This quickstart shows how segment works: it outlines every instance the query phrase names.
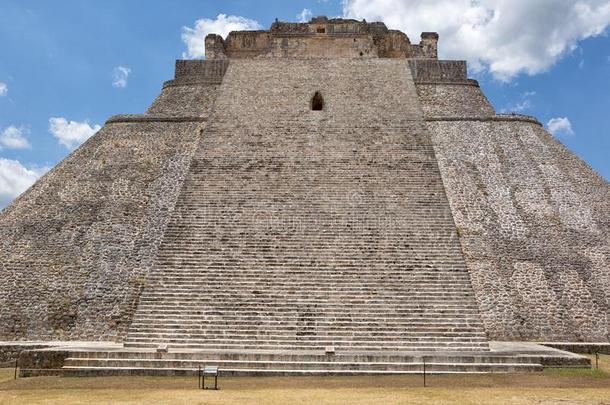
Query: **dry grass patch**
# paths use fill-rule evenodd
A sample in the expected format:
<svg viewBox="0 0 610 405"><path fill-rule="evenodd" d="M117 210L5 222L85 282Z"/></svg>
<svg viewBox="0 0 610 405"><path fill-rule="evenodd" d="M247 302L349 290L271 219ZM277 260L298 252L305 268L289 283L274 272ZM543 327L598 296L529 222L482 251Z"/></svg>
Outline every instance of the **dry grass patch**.
<svg viewBox="0 0 610 405"><path fill-rule="evenodd" d="M257 404L262 403L279 404L302 403L328 404L335 403L365 404L376 403L388 404L409 403L460 404L555 404L610 404L610 356L601 356L601 370L546 370L542 373L526 374L446 375L430 376L427 380L429 387L423 388L421 376L345 377L220 377L220 391L198 391L196 378L136 377L63 378L57 377L42 377L13 380L13 369L0 370L0 404L81 404L85 403L106 404Z"/></svg>

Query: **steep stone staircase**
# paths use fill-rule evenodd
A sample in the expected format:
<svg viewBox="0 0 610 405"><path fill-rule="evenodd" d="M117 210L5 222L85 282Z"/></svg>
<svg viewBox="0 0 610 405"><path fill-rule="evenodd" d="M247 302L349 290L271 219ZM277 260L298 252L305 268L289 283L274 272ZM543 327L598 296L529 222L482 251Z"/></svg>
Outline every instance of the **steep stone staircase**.
<svg viewBox="0 0 610 405"><path fill-rule="evenodd" d="M408 64L403 60L318 60L235 60L230 63L212 114L164 237L154 271L150 275L125 342L132 354L98 355L93 352L68 359L68 367L93 370L107 368L187 370L212 359L232 373L298 373L407 372L420 369L422 353L432 354L437 364L431 371L474 371L473 364L486 363L488 371L515 370L515 359L482 360L488 346L431 144L423 122ZM309 100L316 90L323 94L324 111L310 111ZM166 343L174 354L159 354L146 350ZM330 360L325 353L330 347L337 353Z"/></svg>

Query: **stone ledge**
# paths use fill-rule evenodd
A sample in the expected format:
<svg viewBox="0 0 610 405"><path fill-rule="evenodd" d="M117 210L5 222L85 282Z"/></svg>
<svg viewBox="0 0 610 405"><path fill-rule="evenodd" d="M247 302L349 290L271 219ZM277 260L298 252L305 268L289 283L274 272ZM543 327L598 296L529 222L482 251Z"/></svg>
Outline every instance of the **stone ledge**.
<svg viewBox="0 0 610 405"><path fill-rule="evenodd" d="M225 74L230 61L226 60L176 60L175 65L175 79L183 77L194 76L204 78L222 79Z"/></svg>
<svg viewBox="0 0 610 405"><path fill-rule="evenodd" d="M0 362L14 361L23 352L36 350L60 348L66 346L72 349L79 348L83 348L102 347L106 349L122 347L122 345L116 343L103 341L99 342L73 341L0 341Z"/></svg>
<svg viewBox="0 0 610 405"><path fill-rule="evenodd" d="M409 66L413 79L417 83L423 81L438 82L436 81L447 82L463 82L468 80L467 75L467 66L465 61L457 60L441 60L425 58L409 58L408 61Z"/></svg>
<svg viewBox="0 0 610 405"><path fill-rule="evenodd" d="M121 123L130 123L135 122L139 123L144 122L168 122L172 123L189 122L206 122L208 118L204 117L190 117L186 116L182 117L168 116L157 115L137 114L121 114L110 117L104 124Z"/></svg>
<svg viewBox="0 0 610 405"><path fill-rule="evenodd" d="M468 121L491 122L523 122L535 124L541 126L543 126L537 119L531 116L526 115L514 114L498 114L494 116L470 117L425 117L424 120L429 122L440 121Z"/></svg>
<svg viewBox="0 0 610 405"><path fill-rule="evenodd" d="M437 80L416 80L413 82L417 85L446 85L463 86L467 86L480 87L478 81L473 79L459 80L444 80L441 79Z"/></svg>
<svg viewBox="0 0 610 405"><path fill-rule="evenodd" d="M51 346L41 342L37 343L19 342L13 342L9 343L5 342L0 342L0 363L5 363L15 361L19 356L23 352L30 350L46 348Z"/></svg>
<svg viewBox="0 0 610 405"><path fill-rule="evenodd" d="M218 85L222 83L222 78L203 78L196 76L188 76L186 77L182 77L178 79L169 80L164 82L162 88L174 87L184 86L199 85Z"/></svg>
<svg viewBox="0 0 610 405"><path fill-rule="evenodd" d="M580 353L593 354L597 353L602 354L610 354L610 343L600 342L542 342L541 345L557 349L575 353Z"/></svg>

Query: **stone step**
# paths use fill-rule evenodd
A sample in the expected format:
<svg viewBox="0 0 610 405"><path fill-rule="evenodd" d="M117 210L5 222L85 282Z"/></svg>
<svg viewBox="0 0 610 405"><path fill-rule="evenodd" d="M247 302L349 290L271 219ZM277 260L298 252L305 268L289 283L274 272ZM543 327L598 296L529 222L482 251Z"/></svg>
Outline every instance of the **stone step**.
<svg viewBox="0 0 610 405"><path fill-rule="evenodd" d="M406 257L407 252L418 251L427 256L438 256L438 250L429 250L431 246L438 247L441 251L456 252L460 247L455 244L457 233L454 228L439 228L427 223L420 225L428 231L434 231L426 234L409 234L400 229L400 234L390 234L367 235L360 232L351 232L341 229L335 232L322 229L308 235L303 233L293 234L290 239L284 239L281 245L277 245L274 241L261 234L252 233L246 237L246 235L236 236L234 230L208 227L199 230L190 226L180 230L168 228L166 247L179 250L188 251L183 246L190 245L198 246L203 250L210 250L221 252L227 247L237 248L240 252L253 254L254 252L281 253L292 254L296 258L306 256L311 253L320 254L324 257L329 257L332 252L339 253L339 257L346 257L347 253L342 248L348 248L350 253L359 254L382 251L395 253ZM369 239L367 244L364 239ZM346 236L352 236L349 240Z"/></svg>
<svg viewBox="0 0 610 405"><path fill-rule="evenodd" d="M292 249L274 252L264 247L248 249L243 246L230 246L211 241L191 244L186 241L178 240L175 247L168 245L162 248L159 258L167 260L175 259L189 259L198 260L205 259L209 261L221 259L232 259L236 263L244 262L261 263L284 263L309 266L313 260L320 265L344 265L348 266L358 264L362 267L381 267L385 265L393 266L393 268L422 265L426 260L435 259L442 264L461 266L459 252L452 248L446 247L437 241L431 241L428 249L411 249L403 247L392 249L359 250L354 248L337 246L337 251L332 250L316 252L308 250L303 246L296 246ZM398 258L402 263L395 263ZM432 255L430 249L435 249ZM239 256L234 255L239 252Z"/></svg>
<svg viewBox="0 0 610 405"><path fill-rule="evenodd" d="M147 304L182 305L189 307L195 304L200 305L210 305L216 307L228 307L250 305L254 308L262 307L284 308L282 307L299 308L303 306L317 308L328 308L341 307L345 309L367 307L372 309L383 308L390 309L419 307L449 307L462 306L466 308L476 306L474 297L447 297L443 299L439 297L431 298L423 296L415 296L410 299L377 299L361 297L355 298L347 296L337 296L333 297L323 296L318 296L311 299L291 296L270 298L263 295L255 294L242 295L236 293L233 300L225 296L216 297L210 294L201 293L190 295L175 295L171 296L146 294L139 300L141 305Z"/></svg>
<svg viewBox="0 0 610 405"><path fill-rule="evenodd" d="M217 275L206 279L205 272L201 272L199 276L191 275L190 280L193 284L183 283L190 277L182 276L168 275L161 273L147 277L147 283L161 289L165 287L185 291L198 290L217 280L234 284L239 287L241 283L246 291L253 282L279 285L288 283L287 288L296 284L299 279L304 283L311 285L314 291L326 291L330 292L339 291L344 293L363 294L400 294L405 295L415 293L433 293L437 294L450 293L465 293L472 294L470 280L464 277L448 279L421 279L417 280L405 278L393 278L387 277L377 278L376 284L367 279L346 277L342 279L330 279L313 276L308 278L302 277L291 278L289 275L271 274L260 275L255 278L248 274L241 276L236 274L228 275L221 279ZM271 291L276 294L285 293L294 293L302 290L298 289ZM221 294L226 292L222 290L215 293Z"/></svg>
<svg viewBox="0 0 610 405"><path fill-rule="evenodd" d="M239 278L267 280L270 276L280 277L282 282L294 280L299 281L307 281L311 283L319 281L338 281L344 284L351 280L355 281L362 280L373 281L379 278L416 283L416 282L464 280L469 280L469 275L464 268L438 267L430 272L425 272L421 270L395 269L366 269L361 266L352 266L351 268L335 266L331 269L325 268L311 269L311 265L303 266L293 266L275 265L255 266L249 263L243 265L208 263L203 264L193 263L187 265L183 263L158 263L159 267L150 276L186 278L191 277L197 278L206 275L211 279ZM347 279L338 280L342 276Z"/></svg>
<svg viewBox="0 0 610 405"><path fill-rule="evenodd" d="M352 279L347 277L341 281L321 278L313 276L306 281L299 278L289 279L285 276L278 275L273 278L269 276L250 277L246 275L227 275L223 277L210 276L206 277L203 272L199 275L180 276L170 275L161 275L151 276L147 281L148 285L173 286L185 285L189 288L194 288L198 286L207 286L217 283L231 283L234 288L252 289L256 287L281 288L288 290L300 291L295 287L300 286L310 287L314 291L325 291L332 292L338 289L341 291L358 293L369 292L371 288L377 287L383 292L389 283L403 283L408 286L426 285L441 288L465 288L470 286L470 280L465 277L420 279L416 280L406 278L378 279L374 282L366 278ZM406 287L408 293L410 287ZM393 291L394 287L388 290Z"/></svg>
<svg viewBox="0 0 610 405"><path fill-rule="evenodd" d="M283 279L279 276L272 278L228 277L223 278L199 276L183 277L165 277L151 277L146 282L149 287L187 288L186 292L193 289L204 289L209 286L224 283L230 283L232 288L244 291L252 291L294 293L301 291L305 293L304 289L296 288L300 286L311 287L306 290L323 293L332 293L336 291L348 294L360 295L365 294L375 294L371 289L377 287L377 294L400 292L393 288L387 288L381 280L374 283L365 279L350 280L346 278L342 282L331 280L318 279L317 283L314 276L307 282L298 283L298 279L291 280ZM458 279L454 280L446 279L444 280L431 280L424 282L413 283L414 288L419 285L426 285L431 286L436 283L435 287L441 289L439 293L455 290L459 292L470 286L470 281L465 279ZM410 280L404 279L400 280L387 280L386 283L399 283L410 285ZM411 287L405 287L401 294L412 294ZM218 294L225 290L217 290Z"/></svg>
<svg viewBox="0 0 610 405"><path fill-rule="evenodd" d="M448 265L443 267L438 265L429 258L418 259L411 257L412 263L395 260L384 262L377 260L369 262L348 263L350 267L342 268L339 273L331 260L322 261L306 258L300 262L292 263L284 268L276 266L251 266L255 261L248 260L249 266L231 267L242 262L226 257L212 258L201 268L220 274L227 270L231 273L236 272L244 274L290 274L294 276L321 275L335 277L341 274L359 276L374 276L379 274L387 277L396 276L412 276L421 275L425 276L452 275L469 275L464 263L449 261L439 263ZM174 270L178 274L187 273L191 271L200 271L200 269L179 268ZM172 269L163 269L164 272L170 272ZM366 265L358 265L362 263Z"/></svg>
<svg viewBox="0 0 610 405"><path fill-rule="evenodd" d="M183 325L140 323L133 323L130 327L130 332L166 333L171 332L192 333L201 333L203 330L206 333L222 333L227 334L231 333L242 334L270 334L274 333L281 334L295 333L297 331L315 330L317 334L328 333L344 334L367 333L374 334L378 333L399 334L417 334L434 336L440 334L448 336L459 333L485 333L483 327L450 327L438 328L426 326L421 326L416 328L410 327L396 327L370 326L352 327L326 326L322 327L316 324L312 325L278 325L278 327L271 327L265 324L259 325L248 325L251 327L244 327L244 325L212 325L208 324L194 325Z"/></svg>
<svg viewBox="0 0 610 405"><path fill-rule="evenodd" d="M320 351L277 351L259 350L239 351L229 350L225 351L207 350L158 352L155 350L138 351L128 350L86 350L70 352L69 358L122 359L149 359L153 360L160 359L196 361L223 360L276 361L303 361L308 362L317 361L372 362L422 362L425 357L429 361L449 363L518 363L537 364L540 359L534 356L513 355L483 351L475 353L469 352L462 353L453 351L445 353L441 352L428 353L424 352L381 352L377 351L367 352L344 352L338 351L333 355L327 355L324 350Z"/></svg>
<svg viewBox="0 0 610 405"><path fill-rule="evenodd" d="M448 290L438 291L413 290L395 291L387 291L381 290L376 292L370 291L344 291L339 287L328 291L312 293L308 291L284 289L278 290L251 288L234 288L231 282L227 282L227 290L220 291L212 289L208 290L205 285L194 287L186 290L173 287L165 288L157 283L154 289L145 290L147 296L155 297L178 298L200 296L222 299L229 297L250 298L267 299L271 300L289 298L293 299L306 300L313 296L327 298L356 300L389 301L406 301L416 299L429 299L434 301L444 299L450 300L467 299L474 297L473 292Z"/></svg>
<svg viewBox="0 0 610 405"><path fill-rule="evenodd" d="M148 321L136 321L130 326L130 330L135 331L188 331L199 332L203 331L218 332L226 332L230 331L235 332L252 333L263 331L270 333L274 332L286 332L300 330L304 331L311 329L321 332L328 332L343 333L352 332L356 333L361 332L371 332L414 333L428 334L428 332L432 335L444 333L475 332L484 332L484 328L481 325L473 326L466 324L462 326L454 324L441 327L429 326L425 325L419 326L414 326L407 324L403 324L390 326L381 324L372 324L368 325L364 324L340 326L314 323L309 324L303 323L299 323L289 324L284 322L280 324L270 324L262 322L257 323L242 323L226 324L200 323L198 322L178 324L170 322Z"/></svg>
<svg viewBox="0 0 610 405"><path fill-rule="evenodd" d="M190 336L185 334L151 335L136 334L125 337L125 343L136 341L142 342L147 341L155 341L189 343L195 343L200 342L209 345L215 344L226 345L237 344L257 346L264 345L289 345L293 344L304 345L314 345L321 346L334 344L343 346L347 345L352 346L385 346L390 347L413 344L428 343L443 345L468 345L478 343L487 345L487 340L480 335L468 335L461 337L448 338L429 336L422 336L401 338L382 336L378 338L370 337L359 340L355 337L338 335L334 336L311 336L307 335L286 337L276 336L255 337L250 335L239 337L218 336L213 339L201 334Z"/></svg>
<svg viewBox="0 0 610 405"><path fill-rule="evenodd" d="M336 268L313 263L294 265L282 267L272 266L259 267L245 266L236 267L231 263L223 263L217 264L214 260L204 266L171 268L165 267L154 270L150 275L161 274L165 275L186 276L192 275L199 276L205 272L217 276L228 274L232 276L241 275L258 276L281 275L306 278L311 276L334 279L344 276L358 278L375 278L380 276L389 279L406 279L423 280L436 279L444 277L455 278L470 277L465 267L459 266L447 266L443 268L436 266L424 266L420 264L393 266L389 264L375 267L371 266L354 266L337 270Z"/></svg>
<svg viewBox="0 0 610 405"><path fill-rule="evenodd" d="M318 336L333 335L362 336L369 336L384 335L397 337L406 336L485 336L485 331L481 327L451 328L442 329L432 328L425 328L415 329L406 327L402 328L365 328L355 329L326 327L322 328L315 325L287 325L282 328L276 328L263 325L258 328L241 325L228 326L206 325L198 327L194 325L190 327L172 327L171 324L154 323L144 326L134 325L129 328L130 336L139 333L151 333L210 334L233 336L249 335L253 336L276 335L294 336L298 334L317 334Z"/></svg>
<svg viewBox="0 0 610 405"><path fill-rule="evenodd" d="M221 370L221 376L350 376L402 375L407 374L422 374L422 371L409 371L401 370L397 371L377 370L339 370L329 369L317 370L301 369L297 362L294 369L269 369L247 368L243 369L227 368ZM170 368L102 367L76 367L61 368L62 375L69 377L118 376L197 376L197 369L181 368ZM543 367L539 365L532 366L520 364L495 366L486 365L474 368L473 371L456 371L456 368L449 365L444 366L440 363L438 371L427 371L427 374L462 374L485 373L518 373L542 371Z"/></svg>
<svg viewBox="0 0 610 405"><path fill-rule="evenodd" d="M345 303L345 307L367 305L372 308L383 307L392 308L397 306L416 307L425 306L472 305L475 301L473 296L446 296L444 300L438 296L425 296L399 297L395 298L358 296L343 294L332 295L328 294L311 294L307 296L290 295L282 296L266 296L258 291L242 293L234 290L234 300L225 295L214 295L213 291L199 291L181 294L144 293L141 302L147 301L152 304L161 302L170 303L190 303L197 302L201 304L222 305L230 305L236 302L259 305L274 306L280 302L285 306L304 306L323 307L336 306Z"/></svg>
<svg viewBox="0 0 610 405"><path fill-rule="evenodd" d="M322 341L317 344L279 344L275 342L251 344L237 342L224 344L220 343L193 342L161 340L156 340L138 339L140 340L126 341L124 344L126 348L157 348L161 344L166 344L173 349L192 349L225 350L229 349L238 350L250 350L254 349L277 350L324 350L325 346L334 345L337 350L369 352L367 351L407 351L426 352L453 351L465 352L469 351L474 352L488 350L488 345L483 343L475 342L470 343L466 342L443 343L429 342L420 342L417 344L397 344L387 345L380 342L375 342L359 345L352 345L347 343L342 343L326 342Z"/></svg>
<svg viewBox="0 0 610 405"><path fill-rule="evenodd" d="M369 372L422 373L424 362L379 362L303 361L299 362L291 361L261 361L239 360L218 360L190 361L167 359L158 360L144 359L125 360L105 359L67 358L64 367L66 369L101 369L151 369L166 370L170 369L179 370L189 369L194 370L203 369L206 364L213 364L219 367L221 375L244 375L239 371L256 372L275 374L279 372L296 372L301 375L309 371L318 372L348 372L352 373ZM470 373L481 372L520 372L541 371L543 367L539 364L517 363L446 363L433 361L426 361L426 373L453 372Z"/></svg>
<svg viewBox="0 0 610 405"><path fill-rule="evenodd" d="M204 283L200 285L193 285L181 287L174 285L155 284L154 289L150 288L145 291L146 296L157 297L178 297L203 295L216 298L221 298L238 295L241 296L256 295L259 297L269 299L281 299L287 297L314 296L323 297L336 297L334 296L356 299L360 297L367 299L384 300L403 300L415 297L432 298L437 299L440 297L445 297L454 299L459 298L471 298L474 296L473 292L465 289L460 290L456 289L452 290L448 289L440 290L424 289L399 291L401 290L345 290L341 288L330 289L327 291L303 291L293 290L273 291L248 288L238 289L233 289L229 291L206 291Z"/></svg>
<svg viewBox="0 0 610 405"><path fill-rule="evenodd" d="M428 290L425 284L415 284L402 290L385 286L380 283L373 285L365 281L355 280L350 283L345 279L343 283L320 280L320 284L308 283L311 288L306 291L296 288L299 284L295 282L289 283L282 280L267 280L254 280L248 279L238 280L234 278L206 280L204 276L197 279L186 280L150 279L146 281L147 292L159 289L160 294L170 291L176 291L181 293L206 290L209 286L224 283L230 284L232 288L240 292L257 291L264 293L287 294L306 293L310 291L320 294L330 294L335 293L348 294L356 296L395 295L407 296L416 294L415 289L420 286L419 295L427 294L473 294L472 290L468 291L470 287L469 281L439 282L436 291L431 288L434 281L427 282ZM229 293L222 290L215 290L216 294ZM406 285L409 281L400 281Z"/></svg>
<svg viewBox="0 0 610 405"><path fill-rule="evenodd" d="M412 321L419 321L427 319L433 322L437 320L444 320L458 324L462 322L475 323L481 323L480 319L477 313L466 314L458 313L460 314L449 313L424 316L407 316L362 316L362 313L355 316L346 316L344 313L337 316L318 315L309 317L303 317L268 314L224 314L217 311L203 311L194 314L175 311L175 314L168 314L164 312L150 313L139 313L135 315L134 320L141 322L159 320L157 321L184 322L194 322L199 323L207 321L214 322L249 323L253 322L266 323L282 322L288 324L302 322L310 322L312 323L329 322L371 323L388 322L404 323L408 324Z"/></svg>
<svg viewBox="0 0 610 405"><path fill-rule="evenodd" d="M356 322L346 321L342 322L332 321L315 321L312 325L319 329L344 330L406 330L440 332L447 331L473 330L477 329L484 330L478 319L470 322L453 320L449 322L417 322L413 321L405 322L382 322L378 321L360 322ZM238 327L243 330L257 330L261 328L272 329L295 328L300 327L296 324L292 325L282 321L271 321L257 320L247 321L243 320L238 324L231 320L217 319L212 320L208 319L197 319L190 320L182 319L173 321L169 320L164 320L164 322L158 322L154 319L147 319L143 321L136 321L132 322L131 327L136 328L151 327L158 328L162 326L172 329L201 329L205 328L210 330L218 328L233 328Z"/></svg>
<svg viewBox="0 0 610 405"><path fill-rule="evenodd" d="M181 332L167 333L157 332L153 333L134 331L130 331L129 335L124 342L157 341L180 342L201 342L209 344L218 344L235 343L256 345L261 344L276 344L280 345L291 344L322 344L319 342L332 342L329 344L372 345L379 344L385 346L406 345L424 343L429 343L439 345L461 343L486 343L487 339L485 333L465 333L445 337L440 336L385 334L373 334L369 335L361 334L322 334L306 331L283 335L279 334L261 334L257 335L251 334L241 335L229 333L225 334L217 333L185 333Z"/></svg>
<svg viewBox="0 0 610 405"><path fill-rule="evenodd" d="M148 311L177 311L191 313L195 311L214 311L248 313L298 313L303 316L319 316L323 314L345 314L357 310L363 314L371 316L382 316L386 314L447 313L478 313L478 307L475 303L436 304L426 303L421 305L416 302L390 305L343 304L324 303L317 307L315 303L290 304L278 303L269 304L250 302L225 303L221 302L200 303L193 300L175 301L175 305L163 305L163 300L159 303L141 302L138 308Z"/></svg>
<svg viewBox="0 0 610 405"><path fill-rule="evenodd" d="M352 287L349 289L344 289L339 286L335 286L335 288L329 288L324 294L332 294L343 295L348 297L395 298L425 297L434 298L449 296L450 297L469 297L474 295L472 291L466 288L441 288L434 286L423 286L420 288L407 287L402 289L398 288L392 289L356 289ZM292 289L280 290L264 290L248 288L241 288L237 290L227 291L223 290L210 292L205 293L217 296L228 296L238 292L242 294L250 294L254 293L263 296L280 298L296 294L307 295L308 291ZM157 295L183 295L192 294L205 291L205 287L210 284L201 283L198 285L180 286L175 284L169 284L165 287L162 283L157 283L154 290L152 289L146 291L147 293Z"/></svg>

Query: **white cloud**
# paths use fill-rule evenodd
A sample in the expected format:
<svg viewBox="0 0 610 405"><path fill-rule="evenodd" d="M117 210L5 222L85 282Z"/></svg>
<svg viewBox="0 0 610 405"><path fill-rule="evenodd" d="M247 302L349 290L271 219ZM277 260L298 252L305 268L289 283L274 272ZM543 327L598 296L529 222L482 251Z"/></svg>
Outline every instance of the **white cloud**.
<svg viewBox="0 0 610 405"><path fill-rule="evenodd" d="M312 14L311 10L305 8L295 17L299 20L298 21L303 23L306 22L310 21L311 17L312 19Z"/></svg>
<svg viewBox="0 0 610 405"><path fill-rule="evenodd" d="M219 14L214 20L205 18L196 20L194 28L186 27L182 27L182 39L187 47L187 52L183 53L183 58L201 58L205 56L205 36L211 33L218 34L225 38L230 31L245 30L257 30L263 28L257 21L238 16Z"/></svg>
<svg viewBox="0 0 610 405"><path fill-rule="evenodd" d="M568 136L575 135L572 128L571 123L567 117L558 117L550 119L547 125L549 132L556 136L566 135Z"/></svg>
<svg viewBox="0 0 610 405"><path fill-rule="evenodd" d="M31 147L30 143L25 137L25 133L27 133L27 129L23 128L18 128L14 126L9 126L0 132L0 151L3 147L10 149L26 149Z"/></svg>
<svg viewBox="0 0 610 405"><path fill-rule="evenodd" d="M418 42L421 31L437 31L440 35L439 51L443 58L467 59L475 71L488 70L495 78L506 81L521 73L536 74L547 70L565 54L575 49L580 40L603 34L610 23L610 2L605 0L429 0L424 2L416 0L343 0L343 14L352 18L365 18L369 21L382 20L391 28L405 31L413 42Z"/></svg>
<svg viewBox="0 0 610 405"><path fill-rule="evenodd" d="M0 158L0 209L8 204L12 200L26 190L42 175L50 169L47 167L27 167L15 160Z"/></svg>
<svg viewBox="0 0 610 405"><path fill-rule="evenodd" d="M536 91L528 91L521 94L520 100L515 103L510 105L502 110L502 112L515 112L519 113L524 112L532 108L532 102L531 98L536 95Z"/></svg>
<svg viewBox="0 0 610 405"><path fill-rule="evenodd" d="M6 95L8 91L8 87L6 83L2 82L0 82L0 97L4 96Z"/></svg>
<svg viewBox="0 0 610 405"><path fill-rule="evenodd" d="M69 121L62 117L53 117L49 119L49 131L57 138L59 142L67 148L72 149L79 145L101 129L101 125L94 125L92 128L87 121L81 122Z"/></svg>
<svg viewBox="0 0 610 405"><path fill-rule="evenodd" d="M131 69L127 67L122 66L118 66L113 69L112 75L113 81L112 86L119 88L124 88L127 86L127 82L128 78L131 73Z"/></svg>

